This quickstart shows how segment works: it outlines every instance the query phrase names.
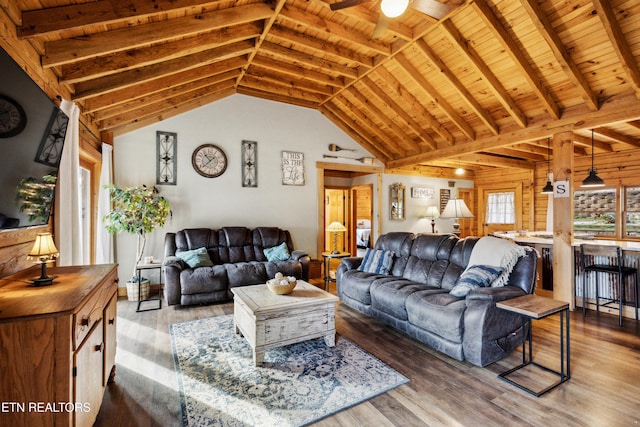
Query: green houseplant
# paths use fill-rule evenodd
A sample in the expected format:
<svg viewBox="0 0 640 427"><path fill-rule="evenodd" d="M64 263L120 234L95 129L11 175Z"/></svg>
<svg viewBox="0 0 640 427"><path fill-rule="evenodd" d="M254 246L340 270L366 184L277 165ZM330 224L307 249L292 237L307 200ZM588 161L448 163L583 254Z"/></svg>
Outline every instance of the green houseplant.
<svg viewBox="0 0 640 427"><path fill-rule="evenodd" d="M156 187L149 188L145 185L133 187L122 187L115 185L106 186L110 193L112 205L111 211L103 217L106 230L111 233L125 232L137 236L136 257L134 265L132 279L127 283L138 283L138 277L136 273L136 267L142 258L146 242L146 235L156 228L164 225L167 218L170 214L170 204L164 197L160 195Z"/></svg>

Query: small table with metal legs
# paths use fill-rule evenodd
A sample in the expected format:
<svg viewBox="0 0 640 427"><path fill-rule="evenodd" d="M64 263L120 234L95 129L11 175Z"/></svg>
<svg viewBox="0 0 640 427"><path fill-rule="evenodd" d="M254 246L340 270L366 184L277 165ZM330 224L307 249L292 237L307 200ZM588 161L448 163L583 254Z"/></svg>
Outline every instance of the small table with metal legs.
<svg viewBox="0 0 640 427"><path fill-rule="evenodd" d="M148 264L140 263L136 265L136 269L138 277L138 302L136 312L148 311L153 310L157 310L162 308L162 262L156 262ZM152 269L159 269L159 289L157 298L151 298L144 300L141 299L141 290L142 270L150 270ZM141 309L141 305L146 302L150 302L152 301L158 301L158 306L144 309Z"/></svg>
<svg viewBox="0 0 640 427"><path fill-rule="evenodd" d="M498 375L500 378L538 397L569 380L570 376L570 330L569 303L535 295L526 295L495 303L498 308L520 315L522 320L523 333L522 350L522 364ZM541 365L533 361L532 348L532 320L538 320L557 313L560 315L560 372ZM559 376L559 380L539 391L535 391L508 378L510 374L529 365L533 365ZM528 338L528 358L526 341Z"/></svg>
<svg viewBox="0 0 640 427"><path fill-rule="evenodd" d="M324 259L324 290L327 291L329 290L329 283L335 282L335 278L331 278L330 273L330 265L331 259L339 259L352 256L349 252L340 252L336 253L332 252L323 252L322 255Z"/></svg>

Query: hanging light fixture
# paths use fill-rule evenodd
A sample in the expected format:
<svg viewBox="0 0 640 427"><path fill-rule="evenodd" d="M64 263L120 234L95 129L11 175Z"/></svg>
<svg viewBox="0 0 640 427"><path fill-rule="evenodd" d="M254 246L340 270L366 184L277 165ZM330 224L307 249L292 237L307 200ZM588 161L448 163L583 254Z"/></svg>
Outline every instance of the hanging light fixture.
<svg viewBox="0 0 640 427"><path fill-rule="evenodd" d="M553 185L551 181L550 164L550 154L551 156L550 147L550 140L548 137L547 142L548 147L547 166L548 166L547 171L547 182L543 189L542 190L541 194L552 194L554 190L554 189Z"/></svg>
<svg viewBox="0 0 640 427"><path fill-rule="evenodd" d="M382 0L380 7L382 12L386 17L393 18L397 17L403 14L406 10L409 4L409 0Z"/></svg>
<svg viewBox="0 0 640 427"><path fill-rule="evenodd" d="M591 153L592 161L591 167L589 171L589 175L582 182L581 188L582 187L590 188L595 187L601 187L606 186L604 182L597 174L597 172L594 166L594 132L592 128L592 149Z"/></svg>

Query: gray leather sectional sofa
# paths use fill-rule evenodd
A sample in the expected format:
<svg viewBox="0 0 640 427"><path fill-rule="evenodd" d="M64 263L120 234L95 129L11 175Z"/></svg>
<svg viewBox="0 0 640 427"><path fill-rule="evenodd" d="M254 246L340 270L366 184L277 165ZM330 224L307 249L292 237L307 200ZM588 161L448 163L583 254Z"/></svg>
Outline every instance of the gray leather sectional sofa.
<svg viewBox="0 0 640 427"><path fill-rule="evenodd" d="M187 305L211 303L232 300L233 295L229 288L240 286L266 283L267 279L274 277L277 272L281 272L286 276L294 276L299 279L308 280L310 259L306 251L294 250L292 239L289 231L274 227L258 227L254 229L243 227L224 227L218 230L205 228L188 229L166 234L164 250L164 295L168 305ZM201 266L190 267L181 256L199 250L208 254ZM269 261L264 251L284 245L289 256L287 259Z"/></svg>
<svg viewBox="0 0 640 427"><path fill-rule="evenodd" d="M486 366L508 355L519 345L522 339L522 325L520 316L496 308L496 302L534 292L537 271L537 252L527 247L525 255L518 258L505 286L497 287L480 287L471 291L464 297L453 296L450 292L467 266L473 248L478 241L478 237L459 238L453 235L415 235L411 233L395 232L379 236L374 248L393 252L391 268L388 274L379 274L358 270L363 258L344 258L336 273L338 294L344 304L394 327L414 338L460 361L467 361L478 366Z"/></svg>

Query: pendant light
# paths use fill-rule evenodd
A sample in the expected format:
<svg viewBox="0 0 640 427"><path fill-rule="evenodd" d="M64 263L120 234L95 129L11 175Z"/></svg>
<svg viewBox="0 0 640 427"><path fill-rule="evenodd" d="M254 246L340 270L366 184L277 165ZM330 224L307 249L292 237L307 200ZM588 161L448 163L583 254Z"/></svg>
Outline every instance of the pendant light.
<svg viewBox="0 0 640 427"><path fill-rule="evenodd" d="M591 153L592 161L591 170L590 168L588 177L583 180L581 187L590 188L597 187L601 187L605 186L604 181L597 175L597 171L594 167L594 132L592 128L592 149Z"/></svg>
<svg viewBox="0 0 640 427"><path fill-rule="evenodd" d="M552 182L551 184L550 162L550 140L548 137L547 141L548 149L547 164L548 168L547 173L547 182L543 189L542 190L541 194L553 194L554 188Z"/></svg>

